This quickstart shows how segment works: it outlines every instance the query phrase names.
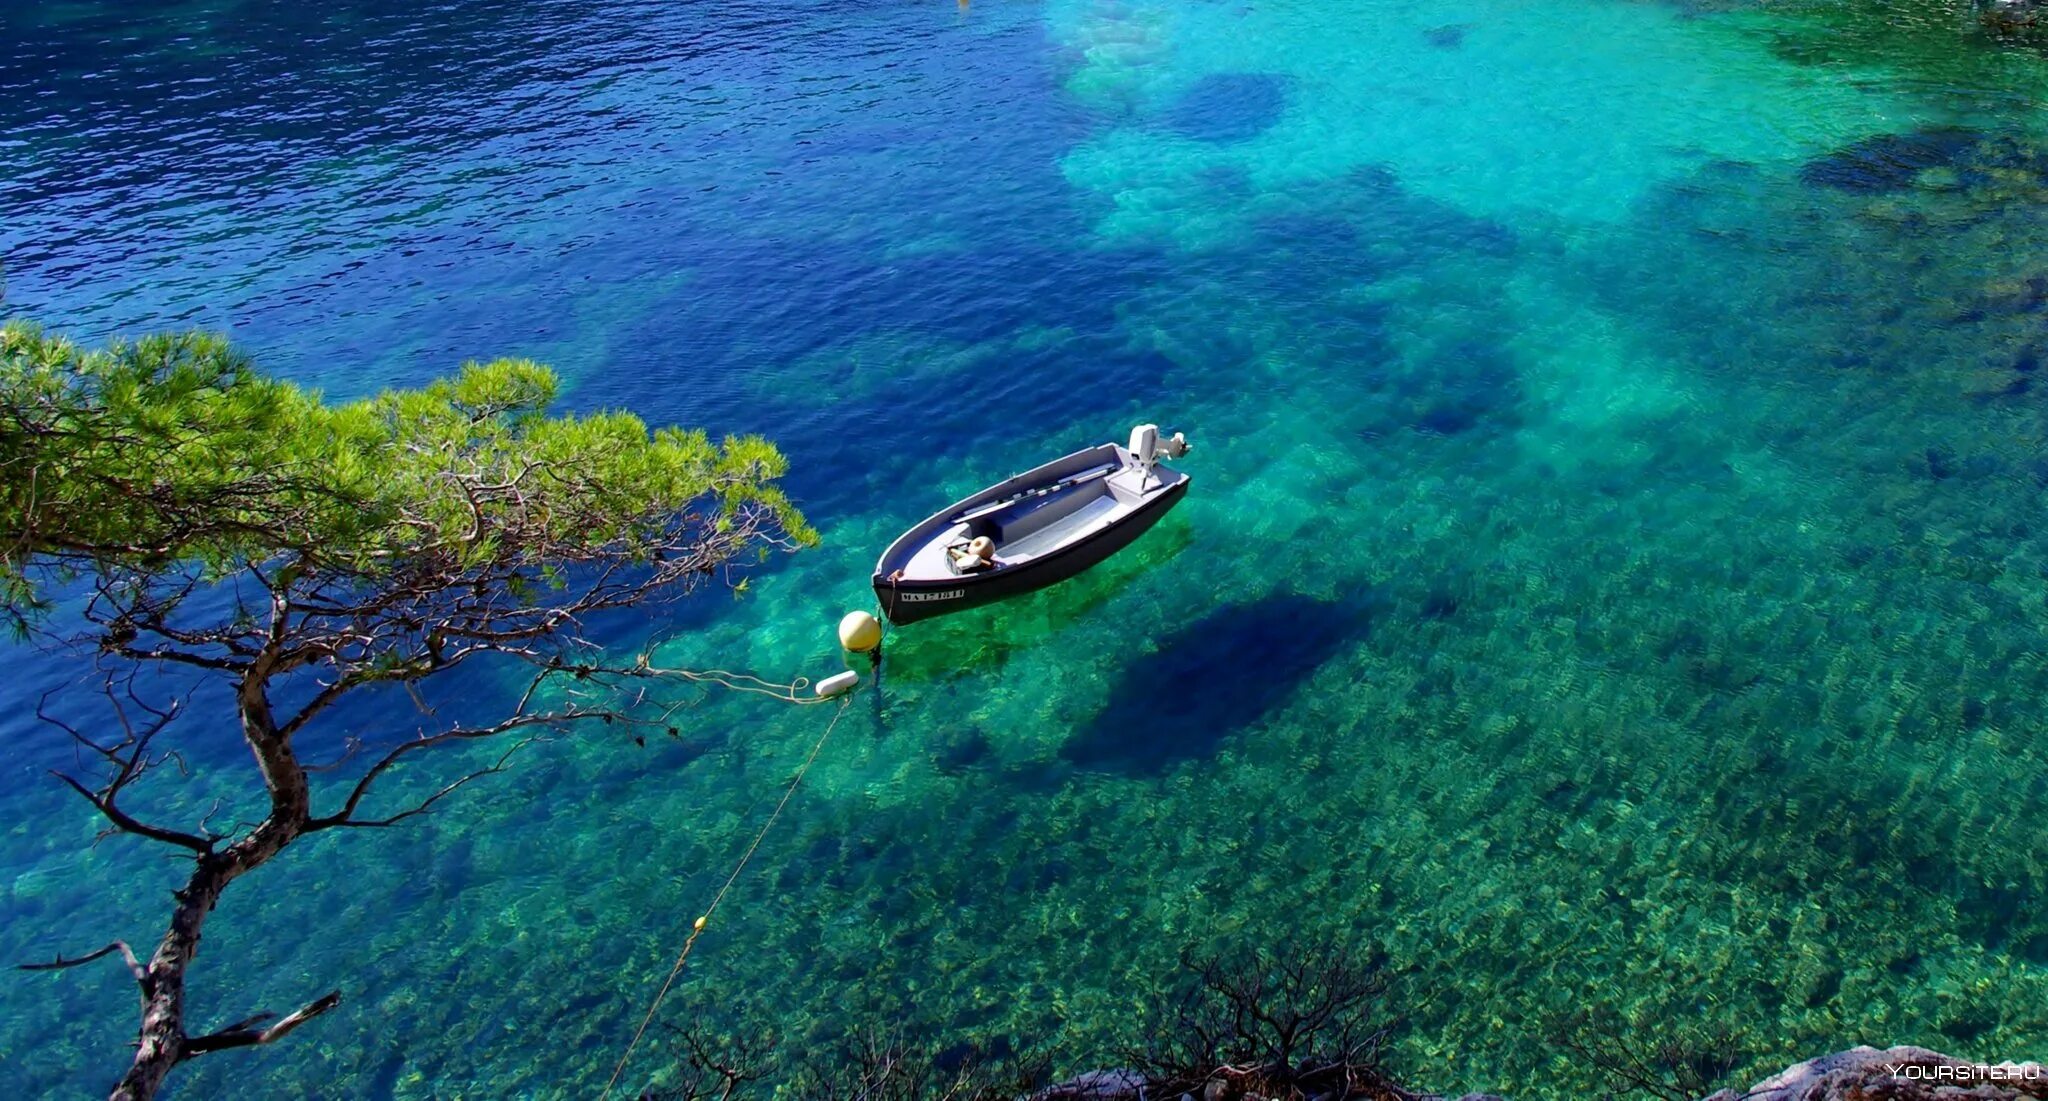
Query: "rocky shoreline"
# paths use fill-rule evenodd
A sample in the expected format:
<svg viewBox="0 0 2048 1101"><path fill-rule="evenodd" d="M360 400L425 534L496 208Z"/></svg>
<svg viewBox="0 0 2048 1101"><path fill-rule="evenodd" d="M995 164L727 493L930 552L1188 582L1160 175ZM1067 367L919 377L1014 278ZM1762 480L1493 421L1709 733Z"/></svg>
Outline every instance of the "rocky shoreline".
<svg viewBox="0 0 2048 1101"><path fill-rule="evenodd" d="M1702 1101L2037 1101L2048 1098L2048 1068L2037 1062L1987 1064L1967 1061L1915 1046L1896 1046L1884 1050L1861 1046L1797 1064L1743 1091L1722 1089ZM1177 1098L1162 1097L1137 1071L1113 1070L1087 1073L1035 1094L1032 1101L1237 1101L1238 1096L1215 1081L1201 1096L1186 1093ZM1349 1101L1354 1098L1382 1098L1383 1091L1334 1093L1306 1101ZM1407 1094L1389 1101L1453 1101L1440 1095ZM1505 1101L1495 1094L1467 1093L1454 1101Z"/></svg>
<svg viewBox="0 0 2048 1101"><path fill-rule="evenodd" d="M1883 1050L1863 1046L1800 1063L1744 1092L1724 1088L1706 1101L1959 1101L1966 1098L1999 1101L2048 1098L2048 1069L2038 1062L1986 1064L1970 1062L1919 1047L1897 1046Z"/></svg>

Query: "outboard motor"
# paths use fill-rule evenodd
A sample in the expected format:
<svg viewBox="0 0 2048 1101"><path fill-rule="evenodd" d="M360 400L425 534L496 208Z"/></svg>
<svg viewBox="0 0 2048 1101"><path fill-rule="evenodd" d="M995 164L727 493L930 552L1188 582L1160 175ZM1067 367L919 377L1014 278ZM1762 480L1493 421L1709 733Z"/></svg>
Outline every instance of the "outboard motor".
<svg viewBox="0 0 2048 1101"><path fill-rule="evenodd" d="M1133 428L1127 449L1144 469L1151 470L1161 456L1171 459L1177 459L1186 455L1191 447L1182 432L1175 432L1172 437L1162 440L1159 435L1158 425L1153 424L1142 424Z"/></svg>
<svg viewBox="0 0 2048 1101"><path fill-rule="evenodd" d="M1154 424L1141 424L1132 429L1127 449L1142 469L1149 471L1156 464L1159 440L1158 426Z"/></svg>
<svg viewBox="0 0 2048 1101"><path fill-rule="evenodd" d="M1133 428L1127 449L1131 454L1141 472L1143 478L1149 480L1151 473L1161 456L1177 459L1187 454L1190 446L1186 441L1184 433L1177 432L1171 437L1164 440L1160 439L1158 426L1154 424L1141 424Z"/></svg>

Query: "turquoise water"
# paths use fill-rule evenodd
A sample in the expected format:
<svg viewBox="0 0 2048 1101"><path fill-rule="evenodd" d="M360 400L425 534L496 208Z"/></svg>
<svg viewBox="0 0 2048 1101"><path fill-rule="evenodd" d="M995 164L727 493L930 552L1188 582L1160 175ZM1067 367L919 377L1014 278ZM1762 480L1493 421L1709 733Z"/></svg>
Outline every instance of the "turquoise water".
<svg viewBox="0 0 2048 1101"><path fill-rule="evenodd" d="M0 220L9 310L89 339L183 324L226 329L275 369L343 396L430 377L473 355L528 354L562 370L574 404L777 438L824 544L660 622L609 624L619 647L674 626L669 660L788 677L838 668L831 632L887 539L935 506L1037 459L1159 419L1196 440L1191 498L1130 552L1066 587L894 635L882 693L859 698L667 1005L666 1020L772 1032L810 1051L877 1015L938 1034L1000 1036L1077 1069L1112 1059L1181 953L1343 934L1383 942L1415 1006L1396 1058L1410 1081L1539 1099L1583 1095L1584 1079L1544 1036L1547 1013L1586 1005L1642 1039L1687 1021L1746 1024L1744 1074L1852 1043L1921 1043L1966 1056L2035 1057L2048 1026L2048 701L2043 356L2048 354L2048 164L2043 57L1981 35L1962 6L1366 3L557 4L341 2L312 11L198 0L0 9ZM194 976L198 1020L214 1024L342 988L344 1007L275 1048L204 1059L178 1072L182 1097L589 1097L605 1079L678 944L826 716L678 688L693 703L674 743L569 738L533 748L519 769L407 831L307 842L229 893ZM19 651L1 701L0 958L153 940L173 864L95 827L43 773L71 757L24 709L84 667ZM134 1025L132 991L113 968L0 983L0 1086L28 1097L96 1089L115 1075ZM231 737L193 727L194 782L155 795L193 819L251 780ZM319 736L403 736L420 721L405 698L365 698ZM435 689L441 708L490 708L503 693L479 680Z"/></svg>

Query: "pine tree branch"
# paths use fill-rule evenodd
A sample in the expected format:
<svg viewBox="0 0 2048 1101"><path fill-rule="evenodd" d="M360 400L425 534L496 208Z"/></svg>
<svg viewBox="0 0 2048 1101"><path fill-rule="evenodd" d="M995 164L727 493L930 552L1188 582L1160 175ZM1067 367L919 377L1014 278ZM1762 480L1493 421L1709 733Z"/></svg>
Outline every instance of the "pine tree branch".
<svg viewBox="0 0 2048 1101"><path fill-rule="evenodd" d="M254 1027L272 1018L275 1014L261 1013L218 1031L186 1040L182 1047L181 1062L210 1052L268 1044L283 1038L303 1024L335 1008L341 1001L340 991L329 993L264 1028Z"/></svg>

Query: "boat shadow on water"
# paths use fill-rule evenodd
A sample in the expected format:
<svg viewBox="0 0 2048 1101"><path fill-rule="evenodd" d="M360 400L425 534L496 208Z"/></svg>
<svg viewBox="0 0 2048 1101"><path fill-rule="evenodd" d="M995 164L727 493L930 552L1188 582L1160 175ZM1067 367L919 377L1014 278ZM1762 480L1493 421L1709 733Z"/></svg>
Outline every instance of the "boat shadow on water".
<svg viewBox="0 0 2048 1101"><path fill-rule="evenodd" d="M1318 669L1369 632L1384 601L1370 592L1361 598L1324 601L1289 593L1221 607L1160 640L1156 649L1131 662L1104 708L1066 742L1059 755L1078 770L1134 777L1160 776L1182 762L1214 756L1228 737L1253 725L1292 698Z"/></svg>

